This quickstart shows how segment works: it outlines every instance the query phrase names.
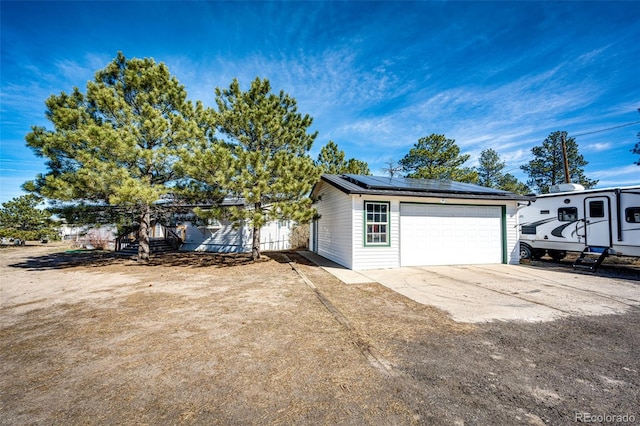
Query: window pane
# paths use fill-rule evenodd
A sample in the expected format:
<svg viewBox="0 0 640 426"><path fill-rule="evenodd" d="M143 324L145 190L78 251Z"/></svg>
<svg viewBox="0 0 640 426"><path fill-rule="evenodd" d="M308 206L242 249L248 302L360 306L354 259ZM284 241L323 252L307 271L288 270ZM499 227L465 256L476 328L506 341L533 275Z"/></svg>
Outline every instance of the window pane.
<svg viewBox="0 0 640 426"><path fill-rule="evenodd" d="M365 242L367 244L387 244L389 240L388 234L389 230L387 225L389 217L388 215L389 207L388 203L374 202L365 202L365 227L366 231Z"/></svg>
<svg viewBox="0 0 640 426"><path fill-rule="evenodd" d="M558 211L558 220L563 221L576 221L578 220L577 209L576 207L568 207L566 208L559 208Z"/></svg>
<svg viewBox="0 0 640 426"><path fill-rule="evenodd" d="M603 217L605 216L604 211L604 202L602 201L591 201L589 204L589 213L590 217Z"/></svg>
<svg viewBox="0 0 640 426"><path fill-rule="evenodd" d="M626 222L633 223L640 223L640 207L630 207L632 208L627 208L625 211Z"/></svg>

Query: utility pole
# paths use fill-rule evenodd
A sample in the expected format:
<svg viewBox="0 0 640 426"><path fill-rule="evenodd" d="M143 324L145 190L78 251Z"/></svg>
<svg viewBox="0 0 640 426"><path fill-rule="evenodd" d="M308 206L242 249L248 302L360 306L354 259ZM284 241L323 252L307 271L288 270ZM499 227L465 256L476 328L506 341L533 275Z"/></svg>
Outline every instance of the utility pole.
<svg viewBox="0 0 640 426"><path fill-rule="evenodd" d="M565 132L562 132L561 136L562 150L564 165L565 184L566 183L570 183L569 168L568 163L567 152L566 147Z"/></svg>

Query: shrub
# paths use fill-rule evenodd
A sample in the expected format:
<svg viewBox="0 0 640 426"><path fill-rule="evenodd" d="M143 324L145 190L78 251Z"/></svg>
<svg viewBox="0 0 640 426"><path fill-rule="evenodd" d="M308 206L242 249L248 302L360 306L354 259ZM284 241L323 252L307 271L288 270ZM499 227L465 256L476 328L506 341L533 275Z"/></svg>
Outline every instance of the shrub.
<svg viewBox="0 0 640 426"><path fill-rule="evenodd" d="M308 249L309 241L310 230L308 224L298 224L293 227L290 236L290 245L291 249Z"/></svg>
<svg viewBox="0 0 640 426"><path fill-rule="evenodd" d="M111 240L111 236L108 232L96 229L89 231L86 236L85 241L95 249L102 250L108 250Z"/></svg>

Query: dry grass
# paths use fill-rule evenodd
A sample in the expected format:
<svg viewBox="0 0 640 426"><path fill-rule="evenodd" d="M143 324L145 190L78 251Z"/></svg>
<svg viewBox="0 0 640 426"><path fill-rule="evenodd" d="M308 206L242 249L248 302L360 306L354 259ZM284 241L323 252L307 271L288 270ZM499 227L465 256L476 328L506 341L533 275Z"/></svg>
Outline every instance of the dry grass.
<svg viewBox="0 0 640 426"><path fill-rule="evenodd" d="M5 344L0 354L3 383L3 424L38 423L109 424L113 423L240 424L348 423L389 424L410 423L416 420L407 404L385 390L386 376L371 366L361 349L372 345L374 337L358 324L366 312L346 312L357 326L348 331L339 323L283 259L276 254L252 264L246 256L183 254L168 259L156 258L148 266L102 253L48 253L13 262L4 270L26 270L51 280L64 279L64 274L98 271L102 274L124 275L130 279L99 287L88 281L69 285L85 287L66 290L97 296L80 303L57 303L53 300L2 306L2 314L13 317L13 325L1 328L0 337ZM383 304L384 290L376 285L345 296L345 301L352 297L370 297ZM338 282L329 280L324 289L338 295Z"/></svg>
<svg viewBox="0 0 640 426"><path fill-rule="evenodd" d="M250 262L245 255L180 254L157 257L148 265L100 252L66 252L66 247L36 246L0 251L0 318L0 424L376 424L499 424L568 423L575 409L597 412L637 408L640 366L634 349L639 342L640 314L560 321L546 325L499 324L473 325L455 323L441 311L413 302L375 283L348 286L291 252L289 256L318 289L309 288L279 253L268 253L260 262ZM597 345L580 353L578 348L597 337ZM380 369L375 360L388 362L390 370ZM599 376L615 380L598 385ZM345 319L338 322L336 312Z"/></svg>

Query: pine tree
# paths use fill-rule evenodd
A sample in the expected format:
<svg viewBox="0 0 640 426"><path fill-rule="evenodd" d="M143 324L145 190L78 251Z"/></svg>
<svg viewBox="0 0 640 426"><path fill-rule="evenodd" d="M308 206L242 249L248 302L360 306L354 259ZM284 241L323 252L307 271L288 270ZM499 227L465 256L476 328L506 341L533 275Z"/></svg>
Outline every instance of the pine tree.
<svg viewBox="0 0 640 426"><path fill-rule="evenodd" d="M326 145L322 147L317 158L316 165L321 168L323 173L332 174L341 174L346 166L345 155L344 151L340 150L335 142L330 140Z"/></svg>
<svg viewBox="0 0 640 426"><path fill-rule="evenodd" d="M448 139L443 135L432 134L431 136L420 138L418 141L405 157L398 162L410 178L417 178L441 180L450 180L469 183L476 183L478 180L478 173L470 167L460 167L469 159L470 155L460 155L460 150L453 139Z"/></svg>
<svg viewBox="0 0 640 426"><path fill-rule="evenodd" d="M201 106L194 107L187 99L186 90L162 63L157 63L152 59L127 59L120 51L116 58L104 69L97 72L94 80L87 83L86 96L77 87L69 94L52 95L46 102L46 115L53 125L53 131L37 126L26 136L27 144L37 155L47 158L48 172L27 183L25 187L54 200L120 206L136 213L139 223L140 246L137 259L145 261L149 259L149 234L151 209L157 201L173 192L177 176L174 166L181 150L204 137L204 132L195 117Z"/></svg>
<svg viewBox="0 0 640 426"><path fill-rule="evenodd" d="M322 169L322 173L333 174L348 174L369 175L370 173L368 165L366 162L352 158L348 160L345 160L345 152L339 149L337 143L330 141L321 149L315 164Z"/></svg>
<svg viewBox="0 0 640 426"><path fill-rule="evenodd" d="M518 194L529 194L531 191L527 185L520 181L514 176L512 174L506 173L499 178L498 184L496 188L501 190L506 191L512 192Z"/></svg>
<svg viewBox="0 0 640 426"><path fill-rule="evenodd" d="M481 152L479 160L479 165L477 169L479 179L478 184L483 186L521 194L525 194L530 191L528 186L519 181L516 177L508 173L502 172L506 166L505 162L501 160L499 155L494 149L486 149Z"/></svg>
<svg viewBox="0 0 640 426"><path fill-rule="evenodd" d="M362 175L371 175L371 173L368 164L364 161L352 158L347 161L345 170L343 173L349 174Z"/></svg>
<svg viewBox="0 0 640 426"><path fill-rule="evenodd" d="M30 240L46 238L51 239L56 238L58 233L51 218L51 214L48 210L39 208L43 201L42 197L32 194L27 194L3 203L0 209L0 237L10 237L19 238L23 240Z"/></svg>
<svg viewBox="0 0 640 426"><path fill-rule="evenodd" d="M213 138L185 159L185 168L191 177L207 185L218 185L226 190L230 195L243 198L248 208L232 208L228 210L229 217L236 222L245 221L252 229L252 256L254 260L260 258L260 229L267 221L289 219L301 222L309 221L314 214L308 194L312 186L317 181L320 172L308 153L318 133L306 133L312 122L312 117L298 113L296 101L282 91L277 95L273 94L268 79L255 78L248 91L241 91L239 83L235 78L228 89L216 89L217 111L212 112L217 130L223 135L222 140Z"/></svg>
<svg viewBox="0 0 640 426"><path fill-rule="evenodd" d="M589 179L585 176L583 167L589 163L579 154L578 145L574 138L567 138L567 132L561 131L557 131L550 134L543 142L541 146L532 147L532 152L535 158L527 164L520 167L529 175L529 181L526 183L531 187L536 188L539 193L548 193L550 186L558 184L565 183L563 151L562 148L562 140L565 139L568 165L569 165L569 174L571 182L581 184L586 188L590 188L596 185L598 181Z"/></svg>
<svg viewBox="0 0 640 426"><path fill-rule="evenodd" d="M497 188L499 184L500 179L503 175L503 169L507 166L505 162L500 160L499 154L494 149L486 149L481 152L479 160L479 166L477 169L479 177L478 185L479 185L491 188Z"/></svg>

